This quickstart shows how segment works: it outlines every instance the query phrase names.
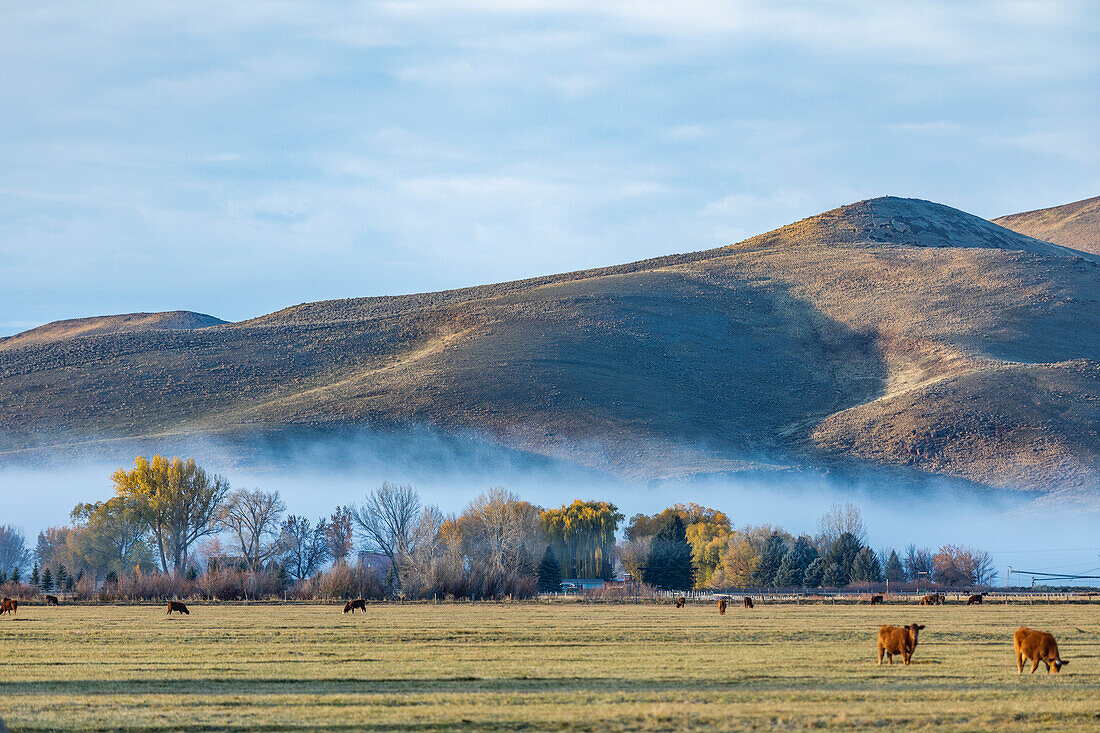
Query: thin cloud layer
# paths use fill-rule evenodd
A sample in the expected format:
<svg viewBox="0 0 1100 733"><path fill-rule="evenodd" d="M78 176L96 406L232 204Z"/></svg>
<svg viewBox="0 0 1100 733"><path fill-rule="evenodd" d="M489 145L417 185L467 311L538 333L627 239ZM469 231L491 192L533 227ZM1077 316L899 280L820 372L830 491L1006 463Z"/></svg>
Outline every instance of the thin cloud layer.
<svg viewBox="0 0 1100 733"><path fill-rule="evenodd" d="M821 2L777 3L692 0L676 3L509 0L312 3L247 0L238 3L18 4L5 9L0 27L0 218L0 335L58 318L143 310L192 309L235 320L306 300L438 289L593 266L721 245L855 199L887 193L933 198L989 217L1098 194L1100 53L1094 37L1100 9L1085 3L1030 2L926 3Z"/></svg>

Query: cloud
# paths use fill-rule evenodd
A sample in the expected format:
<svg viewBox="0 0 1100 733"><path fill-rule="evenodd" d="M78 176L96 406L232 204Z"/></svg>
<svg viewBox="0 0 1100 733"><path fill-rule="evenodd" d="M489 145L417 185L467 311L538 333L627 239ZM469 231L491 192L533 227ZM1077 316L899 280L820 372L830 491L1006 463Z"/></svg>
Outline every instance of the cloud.
<svg viewBox="0 0 1100 733"><path fill-rule="evenodd" d="M852 200L889 191L909 191L989 215L1097 193L1100 55L1090 34L1100 10L1082 3L737 2L692 0L674 4L613 0L421 0L319 4L296 0L245 0L231 5L203 1L102 6L22 4L7 9L0 34L0 192L0 278L0 310L15 320L37 322L89 314L187 307L234 320L311 299L437 289L606 264L727 243Z"/></svg>

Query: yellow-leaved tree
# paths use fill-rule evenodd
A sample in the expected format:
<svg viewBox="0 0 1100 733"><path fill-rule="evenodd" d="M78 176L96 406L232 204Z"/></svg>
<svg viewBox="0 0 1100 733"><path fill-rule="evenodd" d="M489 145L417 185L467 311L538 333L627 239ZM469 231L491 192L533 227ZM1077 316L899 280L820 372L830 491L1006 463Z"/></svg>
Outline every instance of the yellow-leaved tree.
<svg viewBox="0 0 1100 733"><path fill-rule="evenodd" d="M710 582L712 588L745 587L751 585L753 573L760 559L760 552L757 546L744 533L734 532L727 537L725 545L721 550L718 568L711 578Z"/></svg>
<svg viewBox="0 0 1100 733"><path fill-rule="evenodd" d="M136 458L134 468L128 471L120 468L111 477L118 496L128 503L148 525L154 537L163 571L183 571L191 545L199 538L217 532L217 522L224 498L228 490L228 483L219 476L209 476L193 459L167 458L155 454L151 462L143 456Z"/></svg>

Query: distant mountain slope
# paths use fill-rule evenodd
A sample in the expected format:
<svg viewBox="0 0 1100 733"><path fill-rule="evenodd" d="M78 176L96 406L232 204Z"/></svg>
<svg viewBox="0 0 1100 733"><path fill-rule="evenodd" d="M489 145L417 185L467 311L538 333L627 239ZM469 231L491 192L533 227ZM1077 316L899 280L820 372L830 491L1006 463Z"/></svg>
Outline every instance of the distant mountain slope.
<svg viewBox="0 0 1100 733"><path fill-rule="evenodd" d="M993 221L1011 230L1040 239L1094 254L1100 254L1100 196L1068 204L1000 217Z"/></svg>
<svg viewBox="0 0 1100 733"><path fill-rule="evenodd" d="M736 245L613 267L439 293L309 303L218 329L107 334L0 351L0 423L10 459L43 444L75 445L98 439L232 434L238 446L268 430L335 431L427 425L449 434L476 434L501 445L640 479L738 470L826 466L839 471L891 466L914 475L946 475L997 487L1100 492L1100 339L1100 258L1026 237L944 205L885 197L838 208Z"/></svg>
<svg viewBox="0 0 1100 733"><path fill-rule="evenodd" d="M154 313L137 313L81 318L56 321L0 340L0 350L68 340L80 336L154 330L187 330L225 324L227 322L208 315L186 311L173 311Z"/></svg>

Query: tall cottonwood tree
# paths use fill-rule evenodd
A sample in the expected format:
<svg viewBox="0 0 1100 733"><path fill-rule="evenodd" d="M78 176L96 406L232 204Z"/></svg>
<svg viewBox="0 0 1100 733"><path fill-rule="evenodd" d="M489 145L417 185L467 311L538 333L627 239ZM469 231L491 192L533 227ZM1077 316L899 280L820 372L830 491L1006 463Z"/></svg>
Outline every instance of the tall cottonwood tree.
<svg viewBox="0 0 1100 733"><path fill-rule="evenodd" d="M224 498L229 488L227 482L218 475L210 476L192 459L166 458L156 454L151 462L143 456L136 458L134 468L128 471L120 468L111 477L118 496L131 503L151 529L163 571L181 572L186 564L189 550L195 541L217 531L217 522Z"/></svg>
<svg viewBox="0 0 1100 733"><path fill-rule="evenodd" d="M238 549L250 570L258 570L279 551L280 519L286 508L278 492L266 492L259 490L239 489L228 493L221 515L221 523L231 533Z"/></svg>
<svg viewBox="0 0 1100 733"><path fill-rule="evenodd" d="M420 526L425 517L419 495L411 485L395 485L385 481L381 487L371 492L362 506L353 508L352 516L368 549L382 553L390 560L397 589L401 590L401 574L407 560L415 548L417 538L421 536Z"/></svg>

